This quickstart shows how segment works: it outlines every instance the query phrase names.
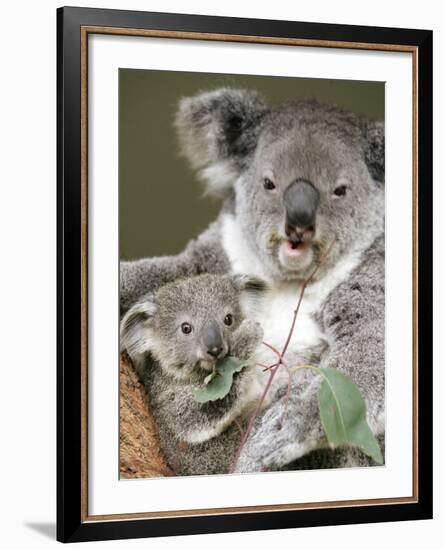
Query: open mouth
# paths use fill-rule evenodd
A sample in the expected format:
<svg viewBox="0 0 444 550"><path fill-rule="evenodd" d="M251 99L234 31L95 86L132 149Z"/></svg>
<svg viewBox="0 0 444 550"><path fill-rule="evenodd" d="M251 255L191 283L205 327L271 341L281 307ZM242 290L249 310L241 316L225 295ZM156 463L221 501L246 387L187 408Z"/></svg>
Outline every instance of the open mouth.
<svg viewBox="0 0 444 550"><path fill-rule="evenodd" d="M288 240L290 239L286 239L281 242L278 251L278 256L281 266L286 269L297 270L305 269L309 265L313 258L314 248L316 246L313 241L305 242Z"/></svg>
<svg viewBox="0 0 444 550"><path fill-rule="evenodd" d="M281 245L283 254L290 257L297 257L302 255L309 249L311 245L309 243L305 243L301 241L297 242L286 240Z"/></svg>

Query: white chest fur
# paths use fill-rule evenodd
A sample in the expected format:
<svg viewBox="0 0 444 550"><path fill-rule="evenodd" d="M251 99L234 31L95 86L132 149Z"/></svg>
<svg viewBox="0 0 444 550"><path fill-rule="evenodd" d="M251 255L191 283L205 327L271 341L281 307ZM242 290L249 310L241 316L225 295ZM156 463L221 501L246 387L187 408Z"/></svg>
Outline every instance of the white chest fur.
<svg viewBox="0 0 444 550"><path fill-rule="evenodd" d="M223 219L222 232L222 242L233 272L253 275L265 279L271 287L270 292L260 311L257 318L264 330L264 341L281 352L289 334L294 313L301 291L301 285L295 282L275 283L268 277L258 259L247 246L233 215L228 215ZM299 310L295 327L285 356L288 366L295 366L304 363L304 358L311 349L322 346L325 342L326 338L315 319L315 315L321 311L324 302L329 294L335 287L346 279L349 274L359 263L360 255L356 250L341 259L331 271L319 281L307 287ZM257 355L257 361L264 365L272 365L276 359L276 355L267 346L262 346ZM279 378L282 383L289 379L284 368ZM265 382L269 375L263 377Z"/></svg>
<svg viewBox="0 0 444 550"><path fill-rule="evenodd" d="M289 344L285 356L285 361L289 368L309 363L308 356L312 355L313 351L320 348L325 344L326 338L315 318L315 314L320 310L325 295L316 292L314 287L306 290L298 312L296 323L293 331L290 335L294 314L302 288L296 284L287 283L273 288L270 292L257 319L261 324L264 330L264 342L281 352L290 336ZM274 364L277 358L276 353L264 344L258 351L257 356L258 363L268 366ZM282 367L273 385L275 389L288 382L288 372ZM263 377L263 383L267 382L268 374Z"/></svg>
<svg viewBox="0 0 444 550"><path fill-rule="evenodd" d="M258 320L264 329L264 341L281 351L284 347L286 341L289 336L292 322L302 287L295 284L287 284L272 288L266 300ZM321 305L315 294L306 291L298 313L297 319L288 348L288 359L294 361L297 357L292 357L299 349L299 353L306 349L318 346L324 337L313 315L318 311ZM264 358L269 356L269 351L263 354Z"/></svg>

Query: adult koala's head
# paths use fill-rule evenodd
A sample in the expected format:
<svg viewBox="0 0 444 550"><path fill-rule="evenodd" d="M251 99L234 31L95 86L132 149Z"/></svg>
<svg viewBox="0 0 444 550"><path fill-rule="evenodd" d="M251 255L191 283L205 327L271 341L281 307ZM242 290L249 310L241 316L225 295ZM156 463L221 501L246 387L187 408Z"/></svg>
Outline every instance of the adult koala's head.
<svg viewBox="0 0 444 550"><path fill-rule="evenodd" d="M302 279L308 275L328 248L329 253L319 273L335 264L342 255L368 246L375 237L383 231L384 215L384 127L382 123L369 122L349 112L311 100L292 101L276 106L270 106L254 91L224 88L181 100L177 117L177 124L183 152L206 181L209 193L234 198L232 214L227 214L223 228L224 245L232 263L238 263L241 270L255 273L267 279L282 280Z"/></svg>

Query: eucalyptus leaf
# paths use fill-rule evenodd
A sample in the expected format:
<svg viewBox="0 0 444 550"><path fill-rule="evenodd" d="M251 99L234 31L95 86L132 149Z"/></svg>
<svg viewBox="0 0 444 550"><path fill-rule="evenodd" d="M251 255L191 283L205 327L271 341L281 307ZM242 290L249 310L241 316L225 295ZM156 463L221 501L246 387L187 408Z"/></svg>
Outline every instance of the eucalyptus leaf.
<svg viewBox="0 0 444 550"><path fill-rule="evenodd" d="M234 373L241 371L244 367L238 359L232 356L228 356L216 362L216 367L212 373L205 378L204 387L194 391L194 399L200 403L204 403L221 399L225 397L229 392L232 386Z"/></svg>
<svg viewBox="0 0 444 550"><path fill-rule="evenodd" d="M351 379L336 369L326 368L316 368L315 370L321 374L324 379L319 390L318 397L321 420L330 446L335 447L346 445L356 446L377 463L382 464L383 458L378 443L369 426L366 419L366 404L358 388Z"/></svg>

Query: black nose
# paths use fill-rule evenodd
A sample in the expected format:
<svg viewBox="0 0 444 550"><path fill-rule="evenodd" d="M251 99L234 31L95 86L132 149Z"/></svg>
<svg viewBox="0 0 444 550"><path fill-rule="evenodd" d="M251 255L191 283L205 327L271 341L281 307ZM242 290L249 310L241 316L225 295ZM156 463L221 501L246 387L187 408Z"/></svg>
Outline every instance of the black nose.
<svg viewBox="0 0 444 550"><path fill-rule="evenodd" d="M221 354L224 348L224 343L222 333L220 328L217 322L212 320L207 322L203 328L202 336L204 345L207 353L213 357L218 358Z"/></svg>
<svg viewBox="0 0 444 550"><path fill-rule="evenodd" d="M316 214L319 203L319 192L309 180L300 178L293 181L285 191L283 199L286 211L286 230L287 236L296 240L302 240L313 235L316 218Z"/></svg>

